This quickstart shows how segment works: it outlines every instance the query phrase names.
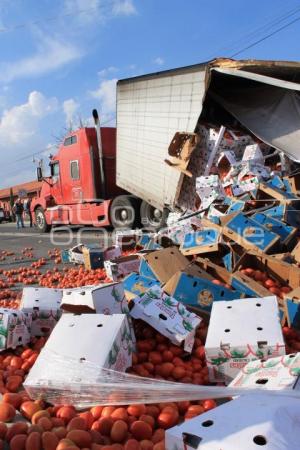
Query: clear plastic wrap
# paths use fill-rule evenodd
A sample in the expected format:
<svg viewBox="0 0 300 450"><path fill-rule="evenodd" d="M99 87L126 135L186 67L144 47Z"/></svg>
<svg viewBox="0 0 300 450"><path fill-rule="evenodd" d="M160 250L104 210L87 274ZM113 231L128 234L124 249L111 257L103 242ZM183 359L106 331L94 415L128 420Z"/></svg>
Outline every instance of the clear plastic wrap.
<svg viewBox="0 0 300 450"><path fill-rule="evenodd" d="M24 386L31 398L36 399L42 398L51 404L62 405L71 404L78 408L86 408L96 405L123 405L135 403L150 403L191 400L199 400L209 398L220 398L236 396L246 394L256 394L262 392L262 388L255 389L239 388L231 388L219 386L203 386L171 382L148 378L144 378L103 368L85 360L81 361L70 359L64 359L53 352L43 350L40 356L25 381ZM270 390L263 388L264 394L277 395L300 398L300 391L294 390Z"/></svg>

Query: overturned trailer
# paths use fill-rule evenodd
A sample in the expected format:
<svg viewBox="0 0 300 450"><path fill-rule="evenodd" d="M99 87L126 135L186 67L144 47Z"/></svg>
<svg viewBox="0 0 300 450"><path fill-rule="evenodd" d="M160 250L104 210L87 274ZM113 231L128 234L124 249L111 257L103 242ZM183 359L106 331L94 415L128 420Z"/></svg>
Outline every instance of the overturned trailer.
<svg viewBox="0 0 300 450"><path fill-rule="evenodd" d="M245 145L259 140L266 144L269 152L283 152L291 161L300 162L300 95L300 63L292 62L248 60L240 61L220 58L209 62L118 81L117 87L117 184L157 209L190 208L183 190L187 192L195 177L202 175L207 165L211 165L211 147L204 149L203 144L208 125L215 128L217 134L223 126L235 139L236 133L240 134ZM191 154L185 159L190 163L178 167L170 161L170 155L176 156L176 140L184 139L184 134L195 137L191 146L202 149L190 159Z"/></svg>

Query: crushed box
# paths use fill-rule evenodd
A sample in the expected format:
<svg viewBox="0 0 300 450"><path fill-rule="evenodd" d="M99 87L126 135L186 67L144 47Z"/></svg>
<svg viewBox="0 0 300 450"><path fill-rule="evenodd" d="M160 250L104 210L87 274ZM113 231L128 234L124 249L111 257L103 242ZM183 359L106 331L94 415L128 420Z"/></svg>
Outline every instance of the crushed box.
<svg viewBox="0 0 300 450"><path fill-rule="evenodd" d="M182 243L180 247L180 250L183 255L191 255L212 252L217 252L219 249L220 235L219 231L214 228L207 228L205 229L186 234Z"/></svg>
<svg viewBox="0 0 300 450"><path fill-rule="evenodd" d="M285 355L285 345L280 324L278 307L276 296L260 298L248 298L240 300L235 300L231 302L215 302L212 307L211 315L205 347L206 359L209 372L209 378L211 382L224 382L228 384L249 361L256 359L262 359L266 360L270 358Z"/></svg>
<svg viewBox="0 0 300 450"><path fill-rule="evenodd" d="M30 313L32 317L31 331L31 335L36 337L41 336L48 335L57 323L61 315L62 311L60 308L62 297L62 290L58 289L45 288L25 287L23 290L20 306L20 310L26 313Z"/></svg>
<svg viewBox="0 0 300 450"><path fill-rule="evenodd" d="M133 301L133 307L130 312L131 316L134 318L143 320L169 339L174 344L179 346L183 344L185 351L191 353L193 347L195 332L201 320L198 316L190 312L179 302L162 291L161 287L155 286L145 292L142 298L136 297Z"/></svg>
<svg viewBox="0 0 300 450"><path fill-rule="evenodd" d="M141 261L140 274L147 277L151 278L156 279L161 283L165 283L177 272L184 269L188 266L190 262L179 250L176 246L171 246L173 247L168 247L161 250L151 252L143 256Z"/></svg>
<svg viewBox="0 0 300 450"><path fill-rule="evenodd" d="M61 304L62 310L73 313L86 313L109 314L124 314L128 313L128 305L126 300L122 283L111 283L109 284L101 284L93 286L84 286L79 288L69 289L64 289Z"/></svg>

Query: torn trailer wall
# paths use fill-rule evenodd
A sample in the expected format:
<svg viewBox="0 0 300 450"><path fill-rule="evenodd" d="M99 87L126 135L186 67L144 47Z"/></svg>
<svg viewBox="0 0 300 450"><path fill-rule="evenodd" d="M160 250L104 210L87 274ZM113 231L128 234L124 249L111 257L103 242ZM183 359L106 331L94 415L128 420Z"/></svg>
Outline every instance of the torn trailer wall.
<svg viewBox="0 0 300 450"><path fill-rule="evenodd" d="M300 83L300 63L285 63L273 65L263 62L258 62L255 67L248 66L238 68L232 67L211 67L210 72L210 83L206 98L212 98L230 113L243 125L261 140L283 152L294 161L300 162Z"/></svg>

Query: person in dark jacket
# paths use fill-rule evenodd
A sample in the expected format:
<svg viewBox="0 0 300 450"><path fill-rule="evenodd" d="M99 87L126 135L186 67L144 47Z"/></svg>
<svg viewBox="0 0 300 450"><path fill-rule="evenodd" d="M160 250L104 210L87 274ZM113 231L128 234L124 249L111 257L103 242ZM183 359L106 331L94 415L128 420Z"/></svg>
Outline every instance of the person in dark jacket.
<svg viewBox="0 0 300 450"><path fill-rule="evenodd" d="M20 198L19 197L15 204L14 208L14 212L16 216L16 223L17 229L22 228L20 227L24 228L24 223L23 219L24 207L22 202Z"/></svg>

